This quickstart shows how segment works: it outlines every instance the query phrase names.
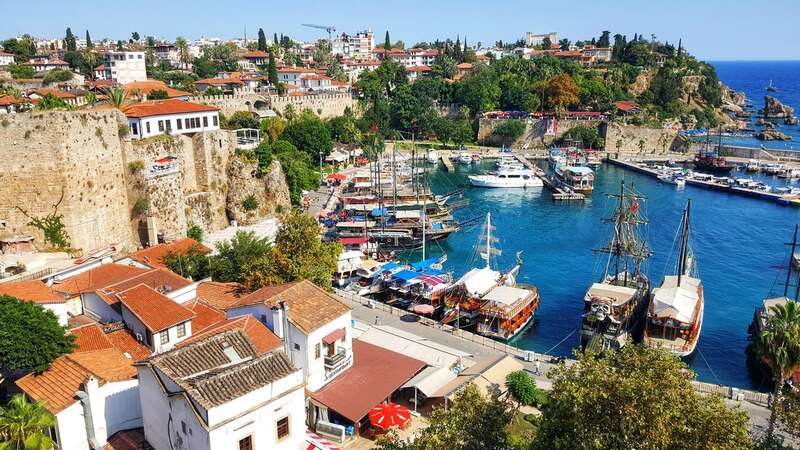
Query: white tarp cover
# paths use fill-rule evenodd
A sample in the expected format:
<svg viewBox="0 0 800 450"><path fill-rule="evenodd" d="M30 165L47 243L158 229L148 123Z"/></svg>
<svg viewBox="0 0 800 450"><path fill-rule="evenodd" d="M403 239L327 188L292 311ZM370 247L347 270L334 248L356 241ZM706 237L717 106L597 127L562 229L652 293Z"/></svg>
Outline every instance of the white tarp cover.
<svg viewBox="0 0 800 450"><path fill-rule="evenodd" d="M483 296L491 289L496 286L501 274L487 267L472 269L463 276L460 281L465 287L469 294L474 295Z"/></svg>
<svg viewBox="0 0 800 450"><path fill-rule="evenodd" d="M619 286L603 283L595 283L589 288L588 295L592 297L607 298L612 300L615 305L622 305L633 297L636 293L636 289L627 287Z"/></svg>
<svg viewBox="0 0 800 450"><path fill-rule="evenodd" d="M530 291L514 287L504 286L497 286L490 291L484 298L484 300L490 301L498 304L511 306L524 299L530 295Z"/></svg>
<svg viewBox="0 0 800 450"><path fill-rule="evenodd" d="M681 322L688 324L692 322L695 308L699 299L698 289L700 280L686 276L681 277L681 284L679 288L677 285L677 276L667 276L662 286L653 290L653 311L656 316L664 318L668 317Z"/></svg>
<svg viewBox="0 0 800 450"><path fill-rule="evenodd" d="M403 385L403 388L416 387L419 392L423 393L426 397L430 397L437 391L458 376L453 371L445 367L439 367L429 366L413 378Z"/></svg>

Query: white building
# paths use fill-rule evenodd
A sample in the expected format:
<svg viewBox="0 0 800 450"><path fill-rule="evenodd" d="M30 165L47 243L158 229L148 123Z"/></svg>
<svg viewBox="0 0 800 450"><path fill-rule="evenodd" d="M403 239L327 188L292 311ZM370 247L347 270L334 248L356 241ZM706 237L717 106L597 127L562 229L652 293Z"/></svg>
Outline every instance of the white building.
<svg viewBox="0 0 800 450"><path fill-rule="evenodd" d="M104 56L105 79L114 81L120 84L125 84L137 81L145 81L147 78L146 72L145 53L141 51L116 51L106 53Z"/></svg>
<svg viewBox="0 0 800 450"><path fill-rule="evenodd" d="M316 73L314 69L293 67L282 67L277 69L279 82L287 84L292 84L298 86L302 85L300 79L306 76L315 75Z"/></svg>
<svg viewBox="0 0 800 450"><path fill-rule="evenodd" d="M284 340L292 363L302 369L307 389L315 392L353 365L351 322L351 309L332 295L308 281L304 280L277 286L269 286L240 298L238 302L227 309L228 318L250 314L256 317L278 336Z"/></svg>
<svg viewBox="0 0 800 450"><path fill-rule="evenodd" d="M44 56L38 56L30 59L28 63L24 63L21 65L32 67L35 72L40 72L52 70L54 69L69 70L69 64L66 62L55 57L46 55Z"/></svg>
<svg viewBox="0 0 800 450"><path fill-rule="evenodd" d="M549 38L551 44L558 44L558 36L556 32L552 32L543 34L535 34L531 32L526 32L525 37L525 46L530 47L538 46L543 44L545 38Z"/></svg>
<svg viewBox="0 0 800 450"><path fill-rule="evenodd" d="M69 300L66 296L55 291L39 280L27 280L23 281L0 283L0 295L8 295L24 301L29 301L37 304L55 314L60 325L66 326L70 315L71 309L74 313L76 300Z"/></svg>
<svg viewBox="0 0 800 450"><path fill-rule="evenodd" d="M332 44L332 53L335 55L340 55L346 58L361 59L369 59L374 48L374 40L373 33L369 30L357 32L354 36L343 33L334 37Z"/></svg>
<svg viewBox="0 0 800 450"><path fill-rule="evenodd" d="M142 102L130 106L123 111L128 118L131 135L134 139L141 139L163 134L186 134L219 129L219 109L215 107L173 99Z"/></svg>
<svg viewBox="0 0 800 450"><path fill-rule="evenodd" d="M295 368L281 350L260 353L250 338L241 329L223 332L149 359L137 365L138 372L140 401L143 408L145 438L156 449L179 448L197 450L215 449L266 450L295 450L300 448L305 439L305 400L302 371Z"/></svg>
<svg viewBox="0 0 800 450"><path fill-rule="evenodd" d="M0 66L7 66L14 63L14 56L12 53L8 53L3 51L0 51Z"/></svg>

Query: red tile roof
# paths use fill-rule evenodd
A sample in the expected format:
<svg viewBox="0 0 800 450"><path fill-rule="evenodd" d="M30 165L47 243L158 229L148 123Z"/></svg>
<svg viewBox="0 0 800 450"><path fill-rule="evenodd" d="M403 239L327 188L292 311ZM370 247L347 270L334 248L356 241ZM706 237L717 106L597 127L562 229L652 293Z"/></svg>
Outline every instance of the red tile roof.
<svg viewBox="0 0 800 450"><path fill-rule="evenodd" d="M285 284L265 287L242 298L232 307L247 306L257 304L264 304L268 306L275 306L284 300L289 305L288 320L307 334L338 318L350 311L350 308L333 295L320 288L308 280L304 280Z"/></svg>
<svg viewBox="0 0 800 450"><path fill-rule="evenodd" d="M106 334L106 336L113 345L116 348L124 354L126 353L131 356L132 360L136 362L140 361L149 357L152 353L149 347L138 341L135 338L129 330L125 329L122 329Z"/></svg>
<svg viewBox="0 0 800 450"><path fill-rule="evenodd" d="M130 266L118 264L104 264L70 278L52 286L57 291L73 295L75 295L85 292L91 292L147 272L148 270Z"/></svg>
<svg viewBox="0 0 800 450"><path fill-rule="evenodd" d="M108 438L107 443L104 447L104 450L138 450L153 447L146 441L143 428L135 428L137 429L126 430L117 432Z"/></svg>
<svg viewBox="0 0 800 450"><path fill-rule="evenodd" d="M196 299L195 300L184 305L196 315L192 321L192 327L193 332L202 330L215 324L226 320L226 314Z"/></svg>
<svg viewBox="0 0 800 450"><path fill-rule="evenodd" d="M129 330L122 328L114 331L106 332L102 326L98 324L92 324L71 330L70 333L76 336L76 348L74 353L90 352L100 350L104 350L113 348L124 354L127 353L134 362L147 358L151 355L151 350L146 346L135 339Z"/></svg>
<svg viewBox="0 0 800 450"><path fill-rule="evenodd" d="M0 295L8 295L19 299L33 302L39 304L53 304L64 303L66 300L64 296L55 291L39 280L26 280L24 281L18 281L14 282L0 283Z"/></svg>
<svg viewBox="0 0 800 450"><path fill-rule="evenodd" d="M143 284L151 289L163 294L165 294L190 285L192 282L166 269L153 269L143 273L106 287L96 291L99 296L109 304L114 304L118 302L118 295L115 295L141 284Z"/></svg>
<svg viewBox="0 0 800 450"><path fill-rule="evenodd" d="M153 333L161 331L177 324L191 320L195 315L192 311L143 284L117 294L121 303L142 322L145 327Z"/></svg>
<svg viewBox="0 0 800 450"><path fill-rule="evenodd" d="M244 83L238 78L208 78L206 79L201 79L195 82L195 84L204 84L216 86L224 85L233 84L243 85Z"/></svg>
<svg viewBox="0 0 800 450"><path fill-rule="evenodd" d="M0 106L9 106L13 104L28 103L32 103L32 99L21 97L23 98L17 98L11 95L0 95Z"/></svg>
<svg viewBox="0 0 800 450"><path fill-rule="evenodd" d="M72 93L54 89L44 88L40 88L33 91L35 94L43 97L48 94L51 94L56 97L64 99L69 99L76 98L76 95Z"/></svg>
<svg viewBox="0 0 800 450"><path fill-rule="evenodd" d="M633 101L618 101L614 103L616 108L624 112L630 112L634 110L640 109L639 104Z"/></svg>
<svg viewBox="0 0 800 450"><path fill-rule="evenodd" d="M361 341L353 340L353 366L316 392L307 393L310 397L351 421L358 422L375 406L387 398L426 366L425 362Z"/></svg>
<svg viewBox="0 0 800 450"><path fill-rule="evenodd" d="M314 73L313 69L300 68L294 67L283 67L277 69L278 74L279 73Z"/></svg>
<svg viewBox="0 0 800 450"><path fill-rule="evenodd" d="M138 91L147 96L149 96L154 91L163 91L167 93L168 98L187 97L192 95L188 92L172 88L166 85L163 81L157 80L147 80L145 81L139 81L133 82L123 85L123 89L125 90L126 94L131 95L134 91Z"/></svg>
<svg viewBox="0 0 800 450"><path fill-rule="evenodd" d="M219 310L224 310L234 305L243 297L251 293L245 287L238 283L224 283L208 281L204 281L198 284L196 297L201 301Z"/></svg>
<svg viewBox="0 0 800 450"><path fill-rule="evenodd" d="M219 108L212 106L193 103L181 100L171 99L161 100L143 102L127 107L123 112L128 117L137 118L173 114L178 114L202 112L217 112Z"/></svg>
<svg viewBox="0 0 800 450"><path fill-rule="evenodd" d="M310 75L309 75L302 77L302 79L307 80L331 80L331 78L324 75L314 74Z"/></svg>
<svg viewBox="0 0 800 450"><path fill-rule="evenodd" d="M471 69L474 67L473 64L464 62L457 65L458 70L459 69L466 70Z"/></svg>
<svg viewBox="0 0 800 450"><path fill-rule="evenodd" d="M432 70L430 67L423 65L419 66L411 66L406 68L406 71L411 72L428 72Z"/></svg>
<svg viewBox="0 0 800 450"><path fill-rule="evenodd" d="M266 353L282 347L284 343L265 326L250 314L223 321L201 330L193 330L192 335L188 338L175 345L179 348L206 338L212 336L234 329L242 329L256 348L259 353Z"/></svg>
<svg viewBox="0 0 800 450"><path fill-rule="evenodd" d="M127 256L139 262L154 268L166 268L163 258L171 253L179 255L184 255L188 253L191 248L195 247L203 253L209 253L211 249L191 238L183 238L170 243L164 243L153 246L128 254Z"/></svg>
<svg viewBox="0 0 800 450"><path fill-rule="evenodd" d="M258 59L259 58L268 58L270 54L264 51L257 50L253 50L255 51L250 51L244 54L243 57L246 58Z"/></svg>

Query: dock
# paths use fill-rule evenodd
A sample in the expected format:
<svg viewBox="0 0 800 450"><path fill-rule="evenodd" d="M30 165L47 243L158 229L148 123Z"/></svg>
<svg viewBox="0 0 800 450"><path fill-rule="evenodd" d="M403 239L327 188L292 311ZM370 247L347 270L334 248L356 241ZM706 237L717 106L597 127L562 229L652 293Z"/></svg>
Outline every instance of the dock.
<svg viewBox="0 0 800 450"><path fill-rule="evenodd" d="M446 167L447 171L452 173L456 170L455 169L451 156L453 152L445 151L441 151L440 156L441 160L445 167Z"/></svg>
<svg viewBox="0 0 800 450"><path fill-rule="evenodd" d="M796 196L779 194L740 187L727 185L714 182L686 178L686 184L713 190L772 201L782 205L788 205L800 207L800 198ZM655 170L642 166L635 162L610 158L606 160L612 164L646 175L657 178L659 174Z"/></svg>
<svg viewBox="0 0 800 450"><path fill-rule="evenodd" d="M569 191L568 191L559 186L539 167L534 164L527 158L519 154L514 154L517 160L530 170L534 172L537 177L541 179L545 186L552 191L552 197L554 201L585 201L585 194Z"/></svg>

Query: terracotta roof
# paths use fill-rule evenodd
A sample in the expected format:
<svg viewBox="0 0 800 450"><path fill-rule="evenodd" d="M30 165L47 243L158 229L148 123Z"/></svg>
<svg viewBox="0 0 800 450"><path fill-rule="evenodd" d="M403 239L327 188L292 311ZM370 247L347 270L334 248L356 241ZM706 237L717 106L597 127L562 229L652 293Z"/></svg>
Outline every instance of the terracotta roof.
<svg viewBox="0 0 800 450"><path fill-rule="evenodd" d="M331 78L324 75L314 74L302 77L302 79L307 80L331 80Z"/></svg>
<svg viewBox="0 0 800 450"><path fill-rule="evenodd" d="M146 441L143 427L134 429L119 431L108 438L107 443L104 447L104 450L139 450L153 447Z"/></svg>
<svg viewBox="0 0 800 450"><path fill-rule="evenodd" d="M64 99L69 99L76 98L76 95L72 93L54 89L44 88L40 88L33 91L35 94L43 97L48 94L51 94L56 97Z"/></svg>
<svg viewBox="0 0 800 450"><path fill-rule="evenodd" d="M0 283L0 295L8 295L21 300L30 301L39 304L51 304L66 303L65 297L46 285L46 284L38 280L26 280L24 281L18 281L14 282Z"/></svg>
<svg viewBox="0 0 800 450"><path fill-rule="evenodd" d="M192 311L170 299L146 285L142 284L122 292L117 295L123 305L142 322L145 327L153 333L158 332L177 324L191 320L195 315Z"/></svg>
<svg viewBox="0 0 800 450"><path fill-rule="evenodd" d="M121 329L107 334L105 335L114 346L116 348L124 354L127 353L134 362L140 361L152 355L152 352L149 347L136 340L129 330L125 329Z"/></svg>
<svg viewBox="0 0 800 450"><path fill-rule="evenodd" d="M268 58L269 56L268 52L257 50L253 50L255 51L250 51L244 54L243 57L246 58L251 58L255 59L260 58Z"/></svg>
<svg viewBox="0 0 800 450"><path fill-rule="evenodd" d="M8 106L13 104L28 103L32 103L32 99L26 98L24 97L18 98L11 95L0 95L0 106Z"/></svg>
<svg viewBox="0 0 800 450"><path fill-rule="evenodd" d="M46 401L46 409L55 415L76 401L75 393L81 389L83 383L91 376L96 377L101 385L108 381L122 381L131 379L136 376L136 370L129 359L116 349L106 349L60 356L56 359L48 370L41 373L31 373L16 381L17 386L33 399Z"/></svg>
<svg viewBox="0 0 800 450"><path fill-rule="evenodd" d="M279 73L314 73L313 69L300 68L294 67L283 67L277 69L278 74Z"/></svg>
<svg viewBox="0 0 800 450"><path fill-rule="evenodd" d="M224 310L230 307L236 303L243 297L251 293L245 289L245 287L238 283L225 283L209 281L203 281L198 284L196 297L208 305L220 310Z"/></svg>
<svg viewBox="0 0 800 450"><path fill-rule="evenodd" d="M101 298L109 304L116 304L119 300L117 295L115 295L141 284L143 284L152 289L162 294L165 294L190 285L190 281L166 269L152 269L145 272L95 291Z"/></svg>
<svg viewBox="0 0 800 450"><path fill-rule="evenodd" d="M276 306L282 301L286 301L289 307L288 320L307 334L350 311L350 308L333 295L307 280L300 281L274 286L267 286L244 297L232 307L252 305L262 303L268 306Z"/></svg>
<svg viewBox="0 0 800 450"><path fill-rule="evenodd" d="M217 107L193 103L181 100L171 99L161 100L143 102L129 106L123 111L127 117L137 118L171 114L177 114L203 112L215 112L219 110Z"/></svg>
<svg viewBox="0 0 800 450"><path fill-rule="evenodd" d="M196 315L192 320L192 324L191 328L193 332L202 330L212 325L226 320L226 316L223 312L212 307L196 299L195 300L184 305Z"/></svg>
<svg viewBox="0 0 800 450"><path fill-rule="evenodd" d="M466 70L467 69L471 69L474 67L473 64L464 62L466 63L461 63L456 66L458 69L462 69Z"/></svg>
<svg viewBox="0 0 800 450"><path fill-rule="evenodd" d="M259 353L266 353L283 347L283 341L274 334L264 325L251 315L245 315L223 321L215 324L202 330L193 331L191 336L175 346L179 348L189 344L230 330L239 329L244 331Z"/></svg>
<svg viewBox="0 0 800 450"><path fill-rule="evenodd" d="M147 272L148 270L130 266L111 263L113 264L104 264L69 278L60 283L54 284L52 288L59 292L75 295L96 290Z"/></svg>
<svg viewBox="0 0 800 450"><path fill-rule="evenodd" d="M126 255L130 258L154 268L166 268L163 258L171 253L179 255L186 255L192 247L197 247L203 253L210 253L211 249L191 238L183 238L170 243L164 243L149 247Z"/></svg>
<svg viewBox="0 0 800 450"><path fill-rule="evenodd" d="M423 65L419 66L411 66L406 68L406 71L411 72L428 72L432 70L430 67Z"/></svg>
<svg viewBox="0 0 800 450"><path fill-rule="evenodd" d="M166 85L163 81L157 80L147 80L145 81L139 81L133 82L123 85L123 88L128 95L137 90L143 94L149 96L154 91L160 90L166 92L168 98L187 97L192 95L188 92L172 88Z"/></svg>
<svg viewBox="0 0 800 450"><path fill-rule="evenodd" d="M426 363L393 351L361 341L353 340L353 366L316 392L307 393L310 397L351 421L357 422L366 415L375 406L387 398L425 367Z"/></svg>
<svg viewBox="0 0 800 450"><path fill-rule="evenodd" d="M242 85L244 83L238 78L208 78L206 79L201 79L195 82L195 84L204 84L217 86L221 85L236 84Z"/></svg>
<svg viewBox="0 0 800 450"><path fill-rule="evenodd" d="M14 56L14 54L10 53L0 50L0 56Z"/></svg>
<svg viewBox="0 0 800 450"><path fill-rule="evenodd" d="M283 352L272 352L260 354L244 332L240 330L231 330L155 356L146 361L145 364L155 367L184 390L189 397L207 409L224 404L290 375L296 370ZM238 359L231 359L234 352ZM202 372L204 376L196 376Z"/></svg>
<svg viewBox="0 0 800 450"><path fill-rule="evenodd" d="M135 339L129 330L122 328L114 331L106 332L102 326L98 324L91 324L93 325L84 326L71 330L70 333L76 336L76 348L73 353L89 352L114 348L123 354L127 353L133 361L139 361L150 356L152 352L149 348Z"/></svg>
<svg viewBox="0 0 800 450"><path fill-rule="evenodd" d="M614 103L615 107L620 110L624 112L629 112L640 108L639 104L633 101L618 101Z"/></svg>

